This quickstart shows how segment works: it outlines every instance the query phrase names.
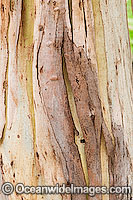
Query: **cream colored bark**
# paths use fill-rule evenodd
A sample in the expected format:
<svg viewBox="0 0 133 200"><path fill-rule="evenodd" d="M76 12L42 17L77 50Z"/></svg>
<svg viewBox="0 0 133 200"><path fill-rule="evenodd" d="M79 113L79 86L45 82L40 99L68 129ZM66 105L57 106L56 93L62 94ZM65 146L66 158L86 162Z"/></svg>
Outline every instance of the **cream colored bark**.
<svg viewBox="0 0 133 200"><path fill-rule="evenodd" d="M133 178L133 152L132 148L133 142L133 107L132 70L125 1L85 0L58 0L54 1L50 0L14 0L8 1L4 0L0 0L0 64L1 68L0 87L0 183L9 182L16 184L20 182L26 185L44 185L69 184L95 186L131 186ZM15 192L9 196L4 196L1 192L0 199L5 200L39 200L43 199L50 200L79 200L92 199L85 195L16 195ZM131 199L130 195L108 195L95 195L94 200L100 200Z"/></svg>

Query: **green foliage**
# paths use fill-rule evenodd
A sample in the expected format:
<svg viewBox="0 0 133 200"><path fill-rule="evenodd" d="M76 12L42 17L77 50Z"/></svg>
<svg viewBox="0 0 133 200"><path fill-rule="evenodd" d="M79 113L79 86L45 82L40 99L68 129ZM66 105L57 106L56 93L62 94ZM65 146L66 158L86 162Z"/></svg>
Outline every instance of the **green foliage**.
<svg viewBox="0 0 133 200"><path fill-rule="evenodd" d="M133 57L133 17L131 5L131 0L127 0L127 9L128 21L129 33L130 39L131 51Z"/></svg>

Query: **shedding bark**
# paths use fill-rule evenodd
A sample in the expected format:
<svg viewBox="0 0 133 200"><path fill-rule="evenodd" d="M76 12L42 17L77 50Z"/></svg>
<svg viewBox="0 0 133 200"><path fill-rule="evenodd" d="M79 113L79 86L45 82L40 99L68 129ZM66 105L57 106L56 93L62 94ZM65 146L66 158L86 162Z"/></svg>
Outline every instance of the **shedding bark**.
<svg viewBox="0 0 133 200"><path fill-rule="evenodd" d="M0 0L0 63L1 67L0 88L0 183L10 182L14 185L20 182L26 185L38 186L62 184L64 183L69 186L72 183L77 186L132 186L133 173L132 169L133 157L132 147L133 143L132 135L133 131L132 117L133 113L132 69L126 10L126 2L117 1L113 0L109 1L103 0L93 1L73 0L58 0L54 1L50 0L26 0L10 1ZM18 195L14 192L11 196L5 196L0 192L0 199L5 200L39 200L44 199L49 200L92 199L89 195L62 194L50 195ZM92 197L96 200L131 200L131 194L109 195L99 194Z"/></svg>

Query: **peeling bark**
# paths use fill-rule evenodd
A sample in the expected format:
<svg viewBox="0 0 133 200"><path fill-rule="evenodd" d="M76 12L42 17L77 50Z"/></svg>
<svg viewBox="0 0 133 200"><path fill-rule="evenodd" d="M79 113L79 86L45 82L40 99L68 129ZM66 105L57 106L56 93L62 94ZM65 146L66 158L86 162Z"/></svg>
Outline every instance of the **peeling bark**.
<svg viewBox="0 0 133 200"><path fill-rule="evenodd" d="M125 2L117 1L113 0L109 1L100 0L96 1L70 0L45 1L27 0L10 1L0 0L0 63L1 67L0 88L0 183L7 182L14 184L21 182L25 185L56 185L56 183L69 185L72 183L78 186L131 186L133 177L132 169L133 157L132 147L133 143L132 136L133 131L132 118L133 113L132 80L132 70L126 13L126 6ZM0 199L5 200L14 200L18 199L37 200L43 199L50 200L91 199L91 197L84 195L17 195L14 193L8 197L0 193ZM101 195L99 194L92 198L96 200L131 200L131 195Z"/></svg>

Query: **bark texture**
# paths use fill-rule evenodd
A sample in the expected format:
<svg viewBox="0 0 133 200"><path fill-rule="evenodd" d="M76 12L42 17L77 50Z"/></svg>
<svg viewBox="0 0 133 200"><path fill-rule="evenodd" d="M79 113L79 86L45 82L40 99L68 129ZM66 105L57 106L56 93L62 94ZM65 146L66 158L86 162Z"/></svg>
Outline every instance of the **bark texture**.
<svg viewBox="0 0 133 200"><path fill-rule="evenodd" d="M0 64L1 68L0 85L0 179L0 183L6 182L10 182L14 184L20 182L26 185L56 185L56 183L69 185L72 183L77 186L132 186L133 174L133 152L132 148L133 142L133 108L132 69L126 10L126 1L86 0L38 0L0 0ZM50 200L79 200L91 199L91 197L84 195L17 195L14 193L9 196L0 195L0 199L5 200L39 200L43 199ZM92 198L95 200L130 200L132 195L101 195L99 194Z"/></svg>

